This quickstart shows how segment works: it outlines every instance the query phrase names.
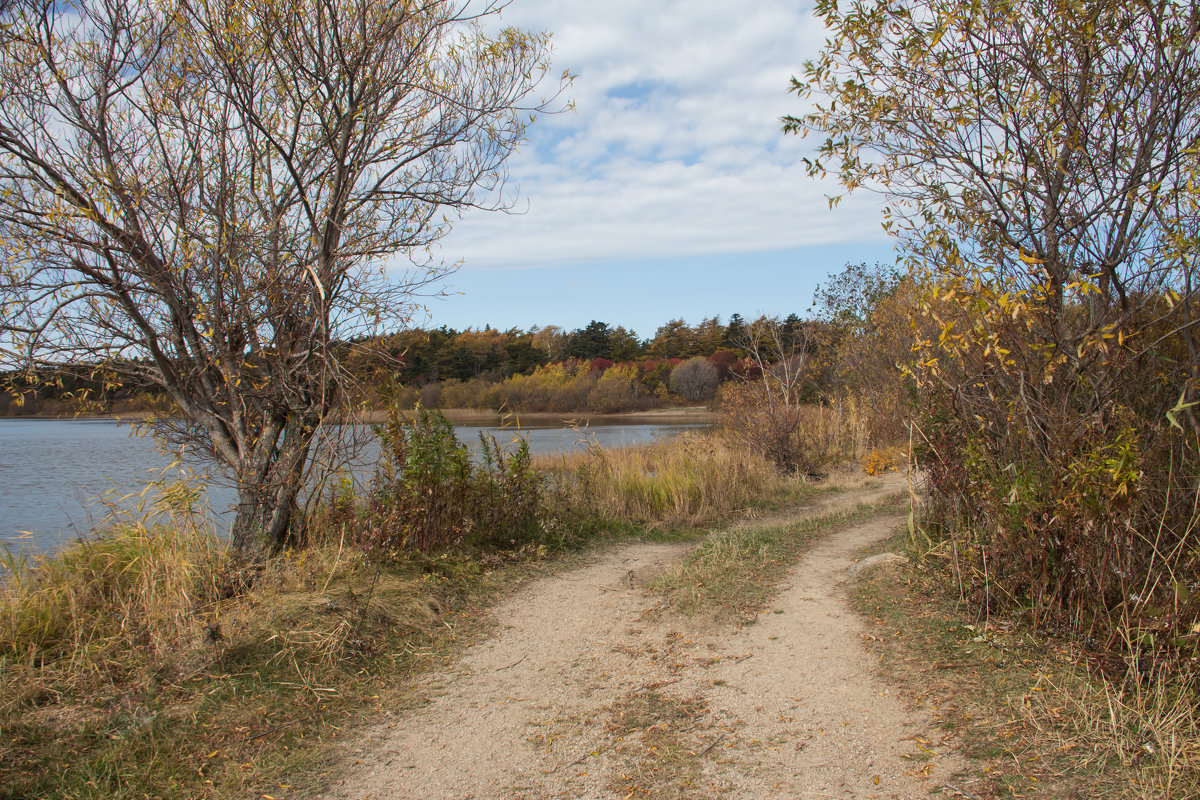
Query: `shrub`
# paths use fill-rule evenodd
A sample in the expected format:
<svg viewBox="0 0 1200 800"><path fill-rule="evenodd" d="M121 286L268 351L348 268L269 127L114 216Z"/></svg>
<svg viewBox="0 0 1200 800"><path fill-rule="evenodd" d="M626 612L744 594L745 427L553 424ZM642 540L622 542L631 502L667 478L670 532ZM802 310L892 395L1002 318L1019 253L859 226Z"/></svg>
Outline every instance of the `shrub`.
<svg viewBox="0 0 1200 800"><path fill-rule="evenodd" d="M894 449L874 449L863 458L861 462L864 473L872 476L897 471L904 462L904 453Z"/></svg>
<svg viewBox="0 0 1200 800"><path fill-rule="evenodd" d="M484 378L475 377L467 380L449 379L442 383L439 401L441 408L484 409L498 409L503 405L505 398L501 387L498 382Z"/></svg>
<svg viewBox="0 0 1200 800"><path fill-rule="evenodd" d="M1139 646L1172 651L1180 663L1191 663L1197 651L1193 633L1200 611L1194 578L1200 565L1200 527L1196 513L1200 444L1178 396L1192 366L1184 332L1163 321L1171 307L1169 297L1141 312L1131 312L1121 327L1078 334L1079 344L1068 351L1046 340L1041 318L1056 315L1061 327L1086 325L1094 292L1081 290L1080 300L1054 312L1041 289L1021 290L998 279L991 284L951 281L927 287L919 312L938 323L937 334L920 343L915 371L923 395L918 462L928 473L932 500L925 533L951 540L955 571L963 590L983 610L1022 609L1038 627L1072 631L1103 646L1118 646L1130 627Z"/></svg>
<svg viewBox="0 0 1200 800"><path fill-rule="evenodd" d="M610 413L635 410L646 407L648 400L640 391L636 366L631 365L609 367L601 376L589 393L587 404L589 409L603 413Z"/></svg>
<svg viewBox="0 0 1200 800"><path fill-rule="evenodd" d="M817 476L821 469L833 462L855 457L861 452L864 442L862 422L855 405L847 403L828 405L785 402L778 395L770 393L762 381L726 383L718 394L718 432L730 442L763 456L782 472Z"/></svg>
<svg viewBox="0 0 1200 800"><path fill-rule="evenodd" d="M638 362L639 381L644 393L653 397L664 398L669 395L669 380L671 372L676 365L667 360L650 360Z"/></svg>
<svg viewBox="0 0 1200 800"><path fill-rule="evenodd" d="M453 426L439 413L419 408L410 420L394 409L386 423L377 429L381 444L381 456L357 538L361 547L379 556L396 556L408 551L439 552L463 544L514 549L537 540L543 528L544 507L541 475L531 468L528 448L523 440L508 448L501 447L493 437L480 436L478 457L455 436Z"/></svg>
<svg viewBox="0 0 1200 800"><path fill-rule="evenodd" d="M719 383L718 369L706 358L698 356L689 359L673 369L670 374L670 387L677 395L690 402L703 402L712 398Z"/></svg>
<svg viewBox="0 0 1200 800"><path fill-rule="evenodd" d="M422 386L419 393L419 401L421 405L427 408L438 408L441 404L441 387L440 383L434 382Z"/></svg>
<svg viewBox="0 0 1200 800"><path fill-rule="evenodd" d="M586 362L567 362L541 366L528 376L513 376L504 382L501 389L508 408L519 411L540 412L552 411L563 412L587 410L588 396L597 381L597 376Z"/></svg>

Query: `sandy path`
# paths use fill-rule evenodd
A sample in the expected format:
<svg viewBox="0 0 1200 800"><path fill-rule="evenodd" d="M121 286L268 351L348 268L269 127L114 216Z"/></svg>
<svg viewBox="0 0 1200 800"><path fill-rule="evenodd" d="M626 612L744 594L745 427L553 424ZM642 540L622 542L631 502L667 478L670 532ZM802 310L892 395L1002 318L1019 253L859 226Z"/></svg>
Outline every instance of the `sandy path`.
<svg viewBox="0 0 1200 800"><path fill-rule="evenodd" d="M430 703L365 732L350 760L357 763L327 799L574 798L674 797L916 798L943 784L958 763L924 741L925 719L907 710L873 672L873 662L861 644L865 629L843 602L839 588L854 552L891 532L900 519L888 517L844 531L818 544L794 570L779 596L752 626L717 626L703 621L647 614L656 604L638 584L685 554L686 545L636 544L610 550L585 567L537 581L514 595L495 610L500 632L468 650L452 671L429 677ZM875 483L872 488L840 495L837 505L872 500L896 488L894 483Z"/></svg>

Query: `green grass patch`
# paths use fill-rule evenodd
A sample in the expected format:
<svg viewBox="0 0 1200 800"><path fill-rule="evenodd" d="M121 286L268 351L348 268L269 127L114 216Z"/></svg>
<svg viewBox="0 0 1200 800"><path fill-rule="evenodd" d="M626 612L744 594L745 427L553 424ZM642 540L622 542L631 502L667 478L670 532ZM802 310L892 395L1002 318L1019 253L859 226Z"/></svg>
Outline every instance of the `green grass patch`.
<svg viewBox="0 0 1200 800"><path fill-rule="evenodd" d="M850 527L896 506L888 502L857 507L780 526L744 526L734 527L712 534L677 566L651 582L648 587L661 594L671 610L688 615L706 614L721 619L753 620L776 592L778 583L816 539Z"/></svg>

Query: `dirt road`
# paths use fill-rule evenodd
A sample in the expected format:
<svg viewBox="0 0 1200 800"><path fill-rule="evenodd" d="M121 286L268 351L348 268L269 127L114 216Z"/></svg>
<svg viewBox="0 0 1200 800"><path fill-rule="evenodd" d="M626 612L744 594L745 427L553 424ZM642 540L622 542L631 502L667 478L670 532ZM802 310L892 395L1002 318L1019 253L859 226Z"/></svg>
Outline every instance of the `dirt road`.
<svg viewBox="0 0 1200 800"><path fill-rule="evenodd" d="M587 566L530 584L495 609L499 632L468 650L453 670L428 677L431 702L368 730L350 754L345 780L326 794L328 800L360 799L721 797L726 798L919 798L946 784L962 765L934 741L927 719L908 709L875 673L873 661L862 645L865 628L843 600L841 587L856 552L893 531L901 518L884 516L820 541L790 573L779 595L752 625L725 625L655 612L657 602L640 587L644 580L682 557L687 546L639 543L606 551ZM840 505L870 500L897 488L892 483L842 494ZM830 510L826 508L793 512L793 517Z"/></svg>

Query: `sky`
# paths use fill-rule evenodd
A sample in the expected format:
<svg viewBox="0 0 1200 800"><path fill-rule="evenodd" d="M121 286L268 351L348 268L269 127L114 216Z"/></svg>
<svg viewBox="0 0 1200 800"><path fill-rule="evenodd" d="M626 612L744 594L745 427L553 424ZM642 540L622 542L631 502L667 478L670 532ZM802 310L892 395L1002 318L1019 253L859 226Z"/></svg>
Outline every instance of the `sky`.
<svg viewBox="0 0 1200 800"><path fill-rule="evenodd" d="M819 141L781 133L781 116L802 112L801 101L788 91L791 79L818 50L826 34L807 3L772 0L516 0L503 11L503 23L553 33L553 75L568 70L577 77L567 92L575 110L539 118L528 130L528 142L509 160L509 192L516 192L518 214L468 212L441 243L443 258L463 265L442 284L448 296L427 300L429 326L522 328L555 324L571 330L598 320L632 329L645 339L673 317L695 323L706 317L806 314L816 285L848 263L894 260L891 244L880 228L879 199L867 193L851 196L830 210L827 197L837 192L835 181L808 178L803 164Z"/></svg>

